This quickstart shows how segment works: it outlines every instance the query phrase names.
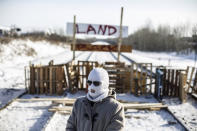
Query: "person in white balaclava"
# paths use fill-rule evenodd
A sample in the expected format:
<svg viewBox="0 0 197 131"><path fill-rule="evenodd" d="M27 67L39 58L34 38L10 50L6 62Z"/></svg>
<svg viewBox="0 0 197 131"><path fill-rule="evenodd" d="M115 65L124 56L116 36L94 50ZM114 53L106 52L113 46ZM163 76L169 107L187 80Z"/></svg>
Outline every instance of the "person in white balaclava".
<svg viewBox="0 0 197 131"><path fill-rule="evenodd" d="M88 77L88 79L87 83L89 87L88 86L88 91L87 96L88 100L95 102L100 101L108 96L109 90L109 77L107 71L102 68L97 68L93 69L90 73Z"/></svg>
<svg viewBox="0 0 197 131"><path fill-rule="evenodd" d="M109 77L107 71L102 68L94 68L90 73L88 77L87 83L88 85L88 92L86 96L77 99L73 106L72 112L67 122L66 131L119 131L123 131L125 125L124 122L125 117L124 116L124 108L116 99L116 95L115 91L113 91L109 90Z"/></svg>

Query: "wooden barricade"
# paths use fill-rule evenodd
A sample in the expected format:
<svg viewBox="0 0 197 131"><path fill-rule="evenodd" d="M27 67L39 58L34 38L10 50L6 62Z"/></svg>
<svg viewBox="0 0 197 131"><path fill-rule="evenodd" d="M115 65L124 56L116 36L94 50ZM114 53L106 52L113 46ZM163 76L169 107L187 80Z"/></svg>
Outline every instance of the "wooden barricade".
<svg viewBox="0 0 197 131"><path fill-rule="evenodd" d="M104 64L104 68L108 71L110 83L109 87L116 90L116 92L122 93L124 92L128 92L133 93L137 95L141 94L145 94L149 91L150 93L150 90L152 87L152 68L152 64L148 63L139 63L141 64L134 63L130 65L125 65L124 63L114 62L107 62ZM147 90L147 85L151 86L151 88L149 88L149 90ZM147 79L149 79L149 83L147 83Z"/></svg>
<svg viewBox="0 0 197 131"><path fill-rule="evenodd" d="M186 74L187 76L187 90L186 88L187 93L193 93L197 94L197 68L193 67L189 67L188 65Z"/></svg>
<svg viewBox="0 0 197 131"><path fill-rule="evenodd" d="M65 65L64 67L66 71L67 80L67 84L69 88L69 91L73 93L77 91L78 89L78 69L73 60L72 62L71 62L67 64L66 63L66 67Z"/></svg>
<svg viewBox="0 0 197 131"><path fill-rule="evenodd" d="M151 93L152 89L153 80L152 63L132 63L130 67L129 65L130 70L129 75L130 73L130 79L131 79L129 84L130 86L129 85L130 89L130 92L135 94L136 95L142 94Z"/></svg>
<svg viewBox="0 0 197 131"><path fill-rule="evenodd" d="M152 64L148 63L136 63L129 65L125 65L125 63L115 62L105 62L104 65L100 65L95 61L78 61L77 65L74 61L65 64L59 65L54 65L51 63L47 66L30 66L29 69L30 74L29 78L29 84L26 80L26 85L28 85L30 94L57 94L62 95L64 90L69 89L70 92L73 93L79 90L87 90L87 85L86 83L90 72L93 68L102 66L108 71L109 77L109 88L114 89L119 93L124 93L128 92L133 93L137 95L143 94L150 93L152 84L152 77L153 79L152 70Z"/></svg>
<svg viewBox="0 0 197 131"><path fill-rule="evenodd" d="M66 79L65 72L63 66L64 65L59 65L41 66L35 66L31 65L30 68L30 79L29 85L27 85L29 89L28 92L31 94L51 94L49 95L55 94L62 95L63 93L64 88L68 87L67 83L65 77ZM25 70L26 72L28 71L26 70Z"/></svg>
<svg viewBox="0 0 197 131"><path fill-rule="evenodd" d="M182 100L184 100L182 99L186 97L183 97L186 93L185 87L186 87L187 70L177 69L172 69L160 68L160 69L163 73L161 78L163 79L158 81L163 81L162 82L162 83L161 87L162 85L161 89L162 87L160 94L161 97L169 96L170 97L178 97ZM157 81L159 80L155 80ZM157 86L156 88L158 88Z"/></svg>
<svg viewBox="0 0 197 131"><path fill-rule="evenodd" d="M98 62L94 61L78 61L78 66L77 64L78 72L78 88L82 90L85 89L87 89L88 88L86 83L88 78L88 76L91 70L94 68L99 66Z"/></svg>
<svg viewBox="0 0 197 131"><path fill-rule="evenodd" d="M115 89L117 93L118 92L124 92L125 85L124 85L125 83L124 76L121 76L121 73L123 73L125 64L124 63L116 62L105 62L104 65L104 69L106 69L108 73L109 77L109 88L111 89Z"/></svg>

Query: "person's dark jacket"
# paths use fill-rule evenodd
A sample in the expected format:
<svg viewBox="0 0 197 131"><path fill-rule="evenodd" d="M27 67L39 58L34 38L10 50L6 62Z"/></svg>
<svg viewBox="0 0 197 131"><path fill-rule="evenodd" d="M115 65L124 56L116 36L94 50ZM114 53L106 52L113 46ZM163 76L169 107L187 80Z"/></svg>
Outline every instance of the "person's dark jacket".
<svg viewBox="0 0 197 131"><path fill-rule="evenodd" d="M85 97L82 97L76 100L73 107L72 112L67 122L66 131L122 131L124 127L124 109L122 105L115 99L115 91L112 91L110 95L106 98L101 101L97 102L92 105L90 101Z"/></svg>

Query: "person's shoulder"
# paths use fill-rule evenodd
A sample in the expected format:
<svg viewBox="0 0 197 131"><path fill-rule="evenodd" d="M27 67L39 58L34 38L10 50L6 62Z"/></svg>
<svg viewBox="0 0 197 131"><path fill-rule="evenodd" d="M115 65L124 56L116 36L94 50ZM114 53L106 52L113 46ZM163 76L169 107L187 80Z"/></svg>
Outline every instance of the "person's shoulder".
<svg viewBox="0 0 197 131"><path fill-rule="evenodd" d="M123 106L119 101L114 98L109 98L109 102L108 100L109 104L109 105L117 107L122 107Z"/></svg>
<svg viewBox="0 0 197 131"><path fill-rule="evenodd" d="M88 99L84 96L80 97L78 97L75 102L76 103L82 103Z"/></svg>

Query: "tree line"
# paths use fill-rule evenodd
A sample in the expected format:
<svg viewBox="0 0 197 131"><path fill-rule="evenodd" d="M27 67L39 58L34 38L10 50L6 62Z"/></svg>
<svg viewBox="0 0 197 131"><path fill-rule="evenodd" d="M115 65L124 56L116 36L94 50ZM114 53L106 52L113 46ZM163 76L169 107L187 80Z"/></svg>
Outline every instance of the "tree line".
<svg viewBox="0 0 197 131"><path fill-rule="evenodd" d="M187 36L188 32L189 32L187 26L179 26L172 28L169 26L163 26L161 25L156 28L158 29L154 29L152 28L148 25L146 25L128 36L128 37L123 39L123 43L125 44L132 45L133 48L138 50L147 51L172 51L189 53L190 52L194 49L195 43L194 37L195 38L197 34L197 25L193 26L191 32L193 37L189 36Z"/></svg>

